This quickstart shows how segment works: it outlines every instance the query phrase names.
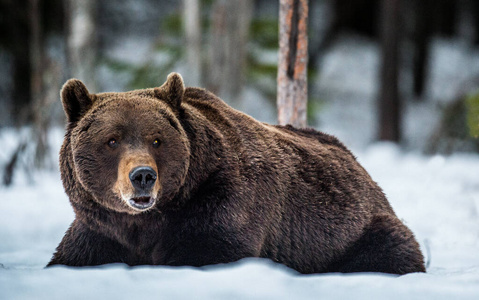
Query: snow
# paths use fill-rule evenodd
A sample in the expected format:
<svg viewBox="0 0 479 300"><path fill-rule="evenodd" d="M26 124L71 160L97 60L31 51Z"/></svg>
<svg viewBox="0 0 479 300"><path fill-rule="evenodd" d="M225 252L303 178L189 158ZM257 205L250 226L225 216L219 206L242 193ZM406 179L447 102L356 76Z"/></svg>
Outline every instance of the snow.
<svg viewBox="0 0 479 300"><path fill-rule="evenodd" d="M479 299L479 155L457 153L451 156L425 156L415 151L406 151L393 144L383 143L371 144L377 131L375 108L377 84L377 46L367 40L350 39L336 43L324 56L318 83L319 96L326 101L319 115L319 129L337 136L348 146L352 147L360 162L384 190L397 215L414 232L428 263L426 274L409 274L401 277L382 274L327 274L301 275L292 270L264 259L245 259L235 263L201 268L152 266L128 267L119 264L90 268L74 268L64 267L44 268L74 217L73 213L62 187L58 170L38 172L28 176L31 162L25 159L20 160L20 171L15 177L15 185L8 188L0 187L0 299L125 299L129 298L200 299L397 299ZM478 70L479 61L477 53L439 39L433 43L431 78L425 103L416 103L406 98L404 122L405 138L408 149L420 149L434 125L438 115L437 103L442 103L462 89L463 81ZM238 108L265 122L274 119L275 109L254 101L260 96L254 91L246 89L244 97L249 102ZM0 131L0 167L4 165L19 141L28 138L28 131L4 130ZM56 160L63 133L59 128L52 133L52 160ZM122 59L126 54L117 53Z"/></svg>
<svg viewBox="0 0 479 300"><path fill-rule="evenodd" d="M301 275L292 270L268 260L251 258L228 264L201 268L152 266L130 267L121 264L84 268L57 267L44 269L58 243L74 217L73 213L62 187L58 170L39 172L30 177L18 175L14 186L0 189L0 299L119 299L151 297L169 299L244 299L318 299L436 299L479 299L479 183L478 178L479 156L472 154L456 154L448 157L438 156L430 157L411 152L405 152L393 144L378 143L355 152L360 162L384 190L397 214L414 232L429 263L426 274L410 274L401 277L382 274L327 274ZM0 156L0 165L4 164L7 153L14 148L15 133L5 130L0 133L0 144L6 145L6 152ZM61 131L54 131L55 149L51 153L57 153L61 140Z"/></svg>

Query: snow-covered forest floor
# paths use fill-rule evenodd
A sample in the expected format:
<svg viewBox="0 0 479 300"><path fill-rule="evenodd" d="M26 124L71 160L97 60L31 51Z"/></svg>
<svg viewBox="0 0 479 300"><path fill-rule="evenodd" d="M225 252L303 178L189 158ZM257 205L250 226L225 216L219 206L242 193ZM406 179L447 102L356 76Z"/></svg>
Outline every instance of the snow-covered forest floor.
<svg viewBox="0 0 479 300"><path fill-rule="evenodd" d="M428 88L429 102L415 104L408 100L404 120L406 148L386 143L373 143L375 131L375 85L371 83L377 75L376 49L366 42L351 41L335 45L335 50L327 54L321 69L319 95L327 101L320 113L318 127L337 136L353 149L360 162L384 190L396 213L415 234L428 263L426 274L411 274L400 277L382 274L340 274L302 275L267 260L247 259L231 264L203 268L177 267L139 267L129 268L123 265L112 265L93 268L75 268L59 267L43 269L75 216L62 187L57 166L48 171L30 173L28 154L21 159L13 187L0 187L0 299L125 299L129 298L192 299L463 299L479 299L479 156L475 154L454 154L450 156L424 156L419 149L439 118L437 104L457 93L461 79L460 74L475 72L479 56L454 50L447 43L434 48L432 65L436 66L431 78L433 82ZM18 140L28 137L28 133L2 129L0 133L0 166L4 166L10 154L17 146ZM62 128L51 131L51 162L55 167L63 132ZM266 107L249 105L247 112L261 114L267 117L255 116L265 121L274 116ZM448 66L454 67L455 73L447 70Z"/></svg>
<svg viewBox="0 0 479 300"><path fill-rule="evenodd" d="M478 178L479 156L471 154L456 154L448 157L438 156L427 157L416 153L405 153L393 144L375 144L355 153L360 161L384 190L397 214L415 233L428 263L427 274L412 274L400 277L381 274L359 274L349 275L333 274L305 276L266 260L248 259L235 263L204 268L141 267L129 268L122 265L114 265L95 268L78 268L56 267L48 270L43 269L73 218L73 213L62 187L58 170L52 170L25 176L25 167L17 174L14 186L0 189L0 299L118 299L151 297L169 299L207 298L212 299L235 298L270 299L284 298L361 299L477 299L479 292L479 184ZM12 148L17 137L16 132L2 131L0 135L0 143L7 149ZM57 141L51 155L56 156L61 139L61 130L55 130L51 136Z"/></svg>

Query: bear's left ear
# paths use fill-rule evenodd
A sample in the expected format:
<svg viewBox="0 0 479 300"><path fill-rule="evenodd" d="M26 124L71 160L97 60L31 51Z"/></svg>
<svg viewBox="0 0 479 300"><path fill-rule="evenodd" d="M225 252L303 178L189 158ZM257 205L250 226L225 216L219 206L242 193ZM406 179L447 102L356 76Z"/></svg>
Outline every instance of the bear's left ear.
<svg viewBox="0 0 479 300"><path fill-rule="evenodd" d="M92 98L84 84L80 80L76 79L70 79L63 86L60 94L63 106L68 122L72 123L76 122L90 109L93 104Z"/></svg>
<svg viewBox="0 0 479 300"><path fill-rule="evenodd" d="M181 75L175 72L169 74L165 83L161 86L155 89L155 93L156 97L166 102L172 107L175 112L178 112L180 109L181 102L183 98L185 90L183 79Z"/></svg>

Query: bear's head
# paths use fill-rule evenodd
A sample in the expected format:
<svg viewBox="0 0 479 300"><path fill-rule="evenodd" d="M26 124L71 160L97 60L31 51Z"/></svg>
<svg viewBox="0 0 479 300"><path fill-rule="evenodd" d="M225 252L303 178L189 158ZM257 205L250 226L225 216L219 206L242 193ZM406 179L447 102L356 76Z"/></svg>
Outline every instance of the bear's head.
<svg viewBox="0 0 479 300"><path fill-rule="evenodd" d="M68 124L64 142L60 155L62 179L67 193L73 204L88 205L87 201L93 201L110 210L133 214L144 212L162 203L166 203L174 197L183 185L188 171L190 155L190 146L185 132L179 120L181 113L181 103L185 90L182 78L178 73L171 73L164 84L158 88L119 93L90 94L84 84L80 80L70 79L62 88L61 97Z"/></svg>

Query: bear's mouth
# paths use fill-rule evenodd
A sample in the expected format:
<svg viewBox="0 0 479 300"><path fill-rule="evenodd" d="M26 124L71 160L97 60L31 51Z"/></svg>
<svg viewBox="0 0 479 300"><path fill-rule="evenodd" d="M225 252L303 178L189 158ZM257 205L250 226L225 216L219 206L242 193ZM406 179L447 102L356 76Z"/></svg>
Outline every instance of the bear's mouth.
<svg viewBox="0 0 479 300"><path fill-rule="evenodd" d="M137 197L129 199L129 204L135 208L140 210L144 210L149 208L154 204L155 200L153 197L145 196L141 197Z"/></svg>

